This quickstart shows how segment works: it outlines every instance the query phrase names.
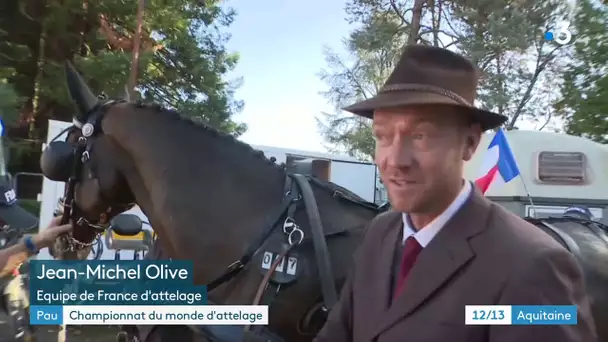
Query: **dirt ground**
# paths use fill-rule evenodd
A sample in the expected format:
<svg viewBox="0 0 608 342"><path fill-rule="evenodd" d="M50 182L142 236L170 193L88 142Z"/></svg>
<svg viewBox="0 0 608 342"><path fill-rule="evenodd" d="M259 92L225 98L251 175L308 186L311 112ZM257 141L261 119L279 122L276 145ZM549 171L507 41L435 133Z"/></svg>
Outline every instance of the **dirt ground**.
<svg viewBox="0 0 608 342"><path fill-rule="evenodd" d="M116 341L116 333L120 330L116 327L100 326L80 326L68 327L67 342L112 342ZM37 331L37 342L57 342L57 329L54 327L40 327Z"/></svg>
<svg viewBox="0 0 608 342"><path fill-rule="evenodd" d="M115 336L118 331L118 327L100 326L68 326L67 342L113 342L116 340ZM57 327L51 326L36 326L36 342L57 342ZM0 342L13 342L14 340L10 327L4 320L0 326L2 334Z"/></svg>

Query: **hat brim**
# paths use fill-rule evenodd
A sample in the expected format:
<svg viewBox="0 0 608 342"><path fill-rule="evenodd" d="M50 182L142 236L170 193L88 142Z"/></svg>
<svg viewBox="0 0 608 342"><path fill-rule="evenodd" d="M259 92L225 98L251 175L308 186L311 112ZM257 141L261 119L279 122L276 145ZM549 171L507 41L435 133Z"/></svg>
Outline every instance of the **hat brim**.
<svg viewBox="0 0 608 342"><path fill-rule="evenodd" d="M38 227L38 218L18 205L14 204L12 205L0 205L0 220L11 227L12 229L25 230L30 230Z"/></svg>
<svg viewBox="0 0 608 342"><path fill-rule="evenodd" d="M457 107L466 110L474 122L479 123L484 131L499 127L507 121L507 117L493 112L465 105L449 97L435 93L427 92L420 92L393 92L381 93L374 97L343 108L344 110L363 117L372 118L375 110L399 107L426 105L445 105Z"/></svg>

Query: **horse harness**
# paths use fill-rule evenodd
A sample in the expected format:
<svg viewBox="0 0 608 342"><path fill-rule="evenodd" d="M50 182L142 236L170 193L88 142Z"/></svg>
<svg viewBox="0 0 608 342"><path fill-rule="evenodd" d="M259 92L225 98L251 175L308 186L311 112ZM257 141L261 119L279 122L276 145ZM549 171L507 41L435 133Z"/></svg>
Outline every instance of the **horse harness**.
<svg viewBox="0 0 608 342"><path fill-rule="evenodd" d="M52 179L66 182L64 196L59 203L63 212L61 223L66 224L71 220L77 227L88 227L94 230L97 235L89 242L83 242L74 238L72 234L60 237L65 239L68 248L59 252L75 251L94 246L98 237L108 228L109 218L117 214L131 209L136 203L123 203L108 207L105 212L100 214L97 222L91 222L83 215L83 211L76 205L74 198L77 183L82 181L81 177L84 166L88 164L89 168L89 179L97 179L95 164L91 157L91 153L94 146L94 138L102 133L101 124L104 115L112 105L126 101L118 100L105 100L105 96L101 95L100 103L87 114L88 119L84 124L76 119L73 120L73 125L63 130L53 138L44 151L41 163L44 169L44 161L45 153L49 153L50 157L46 159L48 168L53 169L55 174L66 174L61 177L66 179ZM75 144L66 141L55 141L65 133L76 129L81 129L82 135ZM62 151L61 155L53 154L53 150ZM71 151L65 155L68 147ZM68 174L64 173L69 170ZM98 194L103 197L102 193Z"/></svg>
<svg viewBox="0 0 608 342"><path fill-rule="evenodd" d="M290 265L291 255L305 239L305 233L294 219L299 204L303 204L306 209L310 228L311 238L319 271L323 301L322 305L314 308L326 314L338 300L338 295L335 285L326 240L334 234L325 234L315 199L308 177L298 174L288 174L285 183L285 194L281 203L264 228L258 238L254 240L241 258L230 265L224 273L207 285L207 290L211 291L232 279L254 259L262 261L260 269L264 275L253 301L253 305L270 305L283 286L294 282L299 274L299 270ZM207 337L217 341L221 341L222 329L231 329L223 326L197 326L191 328ZM254 328L254 334L262 335L266 338L269 334L263 326L244 326L245 335ZM261 253L264 246L280 246L275 253L267 252ZM282 243L279 241L282 235ZM288 271L291 266L292 272Z"/></svg>
<svg viewBox="0 0 608 342"><path fill-rule="evenodd" d="M315 255L319 270L323 301L312 308L302 320L305 325L307 320L312 320L313 314L321 312L324 318L338 300L338 294L336 290L326 242L326 238L342 233L325 234L323 229L317 205L310 183L311 179L306 176L298 174L288 174L285 183L285 194L281 203L269 218L258 237L250 245L241 258L230 264L222 274L206 285L208 293L231 280L258 256L263 260L267 255L260 256L261 249L271 241L273 237L283 236L280 250L266 267L261 267L264 275L252 305L270 305L281 289L282 285L291 283L295 281L299 273L276 272L279 268L287 266L285 261L293 251L305 241L305 233L295 221L294 217L300 203L304 204L307 212ZM283 340L267 330L262 326L246 326L242 328L235 326L216 326L206 325L204 326L188 326L195 332L204 336L211 341L222 342L240 340L245 336L255 339L259 335L260 340L278 342ZM138 329L133 326L123 326L123 331L119 333L120 341L140 341ZM343 198L358 203L356 199Z"/></svg>
<svg viewBox="0 0 608 342"><path fill-rule="evenodd" d="M325 234L316 202L308 177L300 174L288 174L285 183L285 194L281 203L272 215L259 236L250 245L241 258L230 264L222 274L206 285L208 293L231 280L247 266L277 229L282 226L283 241L281 250L264 272L265 274L257 293L254 304L268 305L279 291L282 284L292 283L296 278L298 272L274 272L283 267L285 258L304 241L305 233L296 223L294 217L299 203L303 202L308 217L316 261L319 271L323 301L321 306L315 307L326 314L338 300L338 294L336 290L326 241L327 237L338 234ZM58 158L50 153L48 169L56 174L66 173L65 169L69 160L69 174L52 179L67 182L65 196L61 204L63 208L62 225L72 220L77 226L93 228L98 237L107 228L108 218L116 214L130 209L135 203L127 203L108 207L105 213L100 214L98 222L91 222L84 217L83 213L76 204L74 198L77 183L82 181L81 176L85 165L89 163L89 179L96 179L95 164L91 157L91 152L94 146L94 138L102 134L101 121L108 108L125 100L110 100L106 101L102 98L98 105L85 115L87 119L85 124L74 119L73 125L60 132L49 144L45 152L51 148L62 150ZM95 243L95 238L89 243L79 241L70 235L65 239L68 247L66 251L73 251L91 246ZM75 145L66 141L55 141L60 135L75 128L80 129L82 133ZM206 335L215 335L208 326L192 327ZM66 146L56 146L59 144L68 144L71 148L68 154ZM357 200L341 195L345 199L357 202Z"/></svg>

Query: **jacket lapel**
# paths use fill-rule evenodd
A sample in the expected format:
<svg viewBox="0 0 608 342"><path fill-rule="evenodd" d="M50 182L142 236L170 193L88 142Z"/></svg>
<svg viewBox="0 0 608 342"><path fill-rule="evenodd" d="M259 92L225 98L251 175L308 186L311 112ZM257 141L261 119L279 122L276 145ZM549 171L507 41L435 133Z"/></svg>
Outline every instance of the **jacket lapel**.
<svg viewBox="0 0 608 342"><path fill-rule="evenodd" d="M463 206L420 254L407 279L406 286L401 294L379 320L372 339L402 319L410 314L430 298L475 256L468 242L469 238L482 232L486 228L491 203L477 191L474 189L470 197ZM383 279L391 279L388 275ZM383 267L390 271L390 267ZM388 261L385 265L391 265ZM392 245L395 246L394 239Z"/></svg>
<svg viewBox="0 0 608 342"><path fill-rule="evenodd" d="M374 315L384 315L389 307L391 295L390 294L391 284L392 262L395 251L397 239L401 236L402 224L401 214L395 213L395 217L389 223L389 228L384 235L379 239L376 248L381 252L377 260L374 275L369 283L373 284L369 292L375 294L369 297L368 301L373 307L373 311Z"/></svg>

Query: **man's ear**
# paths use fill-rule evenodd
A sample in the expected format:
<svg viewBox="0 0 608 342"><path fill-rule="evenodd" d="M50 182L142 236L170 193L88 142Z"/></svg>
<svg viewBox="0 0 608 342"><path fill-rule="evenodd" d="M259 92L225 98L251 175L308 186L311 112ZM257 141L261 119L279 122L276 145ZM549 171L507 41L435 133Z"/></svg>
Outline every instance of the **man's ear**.
<svg viewBox="0 0 608 342"><path fill-rule="evenodd" d="M463 151L463 161L469 161L472 157L477 149L481 139L483 132L480 124L475 123L470 125L466 131L464 148Z"/></svg>

